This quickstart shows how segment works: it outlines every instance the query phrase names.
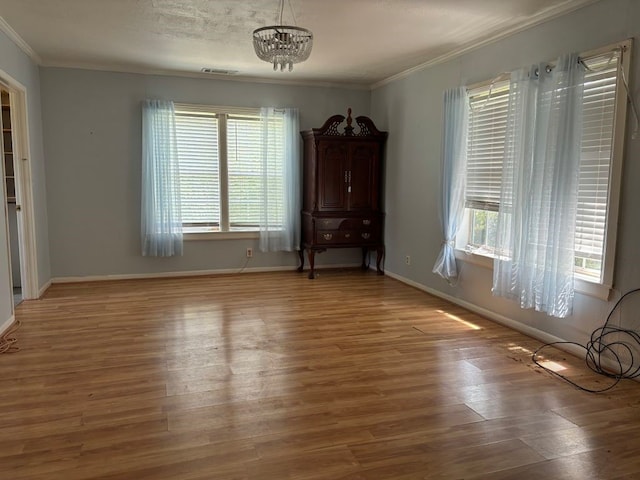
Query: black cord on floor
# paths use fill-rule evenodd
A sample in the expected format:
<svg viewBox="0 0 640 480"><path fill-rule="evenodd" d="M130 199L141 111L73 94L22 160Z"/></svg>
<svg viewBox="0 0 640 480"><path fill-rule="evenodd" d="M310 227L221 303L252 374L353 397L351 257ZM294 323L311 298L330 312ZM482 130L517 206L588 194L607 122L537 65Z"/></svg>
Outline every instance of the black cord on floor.
<svg viewBox="0 0 640 480"><path fill-rule="evenodd" d="M601 393L609 390L616 386L621 379L632 379L640 376L640 364L634 368L634 359L633 350L640 351L640 333L632 330L609 325L612 316L624 299L631 294L640 292L640 288L636 288L625 293L616 303L609 313L603 326L593 331L589 341L586 346L578 343L565 341L548 343L538 348L532 355L532 361L542 369L560 378L581 390L592 393ZM612 384L601 389L591 389L583 386L561 374L542 365L537 358L540 351L548 347L562 344L579 346L587 351L585 359L587 367L594 372L614 380ZM602 365L602 354L610 354L618 365L618 372L612 372ZM629 364L625 369L620 355L623 351L631 358Z"/></svg>

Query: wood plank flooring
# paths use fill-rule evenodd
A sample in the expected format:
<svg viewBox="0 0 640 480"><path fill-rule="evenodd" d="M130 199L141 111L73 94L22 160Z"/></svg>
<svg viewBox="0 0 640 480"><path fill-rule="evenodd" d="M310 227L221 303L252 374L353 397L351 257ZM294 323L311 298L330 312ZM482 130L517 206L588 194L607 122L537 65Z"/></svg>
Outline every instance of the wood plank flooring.
<svg viewBox="0 0 640 480"><path fill-rule="evenodd" d="M40 301L25 301L15 309L22 326L17 333L19 353L0 355L0 478L60 480L97 479L171 480L398 479L640 479L640 384L626 380L608 394L594 395L579 391L533 366L529 355L539 342L391 279L356 270L328 270L312 281L295 272L53 285ZM584 369L583 361L558 352L550 357L565 367L568 374L594 387L607 382Z"/></svg>

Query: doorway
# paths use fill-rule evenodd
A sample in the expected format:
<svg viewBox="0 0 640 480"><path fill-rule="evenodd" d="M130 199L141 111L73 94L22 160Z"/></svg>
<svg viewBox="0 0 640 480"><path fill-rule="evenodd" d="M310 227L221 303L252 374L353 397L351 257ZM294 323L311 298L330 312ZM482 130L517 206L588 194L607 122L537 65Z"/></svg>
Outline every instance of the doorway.
<svg viewBox="0 0 640 480"><path fill-rule="evenodd" d="M21 208L17 200L16 168L14 157L12 121L10 95L8 90L0 86L0 102L1 114L0 125L2 129L2 143L1 148L4 161L4 170L6 201L6 209L9 240L9 247L14 306L22 302L23 298L22 291L22 278L20 264L20 245L18 233L18 214Z"/></svg>
<svg viewBox="0 0 640 480"><path fill-rule="evenodd" d="M37 274L35 231L29 150L26 101L26 89L20 84L0 70L0 106L1 110L0 123L2 134L0 141L0 153L3 158L0 172L4 185L0 192L4 192L4 198L0 198L4 205L0 211L4 211L8 235L7 247L9 254L11 271L10 278L13 289L14 306L27 299L35 299L39 297Z"/></svg>

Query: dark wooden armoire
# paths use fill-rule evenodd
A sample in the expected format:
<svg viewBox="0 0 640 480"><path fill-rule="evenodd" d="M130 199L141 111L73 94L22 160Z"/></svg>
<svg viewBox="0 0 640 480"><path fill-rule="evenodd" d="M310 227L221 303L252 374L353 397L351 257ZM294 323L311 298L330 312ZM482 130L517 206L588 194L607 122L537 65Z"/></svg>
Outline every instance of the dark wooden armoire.
<svg viewBox="0 0 640 480"><path fill-rule="evenodd" d="M357 247L362 249L362 267L367 268L367 253L373 249L377 251L376 267L379 274L383 273L381 265L384 254L383 232L384 216L381 206L381 193L384 149L388 132L380 132L369 117L361 116L355 118L357 127L352 126L351 109L349 109L344 128L345 116L335 115L327 120L322 127L301 132L304 144L303 171L303 187L302 228L299 272L304 269L304 253L306 249L310 266L309 278L315 278L314 262L315 254L330 248L340 248Z"/></svg>

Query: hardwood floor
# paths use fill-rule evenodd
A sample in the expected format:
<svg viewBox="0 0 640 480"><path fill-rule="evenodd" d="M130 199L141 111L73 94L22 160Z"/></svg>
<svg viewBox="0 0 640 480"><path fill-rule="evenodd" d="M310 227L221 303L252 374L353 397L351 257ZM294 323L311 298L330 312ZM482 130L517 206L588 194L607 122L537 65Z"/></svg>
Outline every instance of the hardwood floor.
<svg viewBox="0 0 640 480"><path fill-rule="evenodd" d="M640 384L627 380L605 395L583 393L533 366L529 355L540 343L391 279L355 270L325 271L313 282L295 272L53 285L40 301L24 301L15 311L22 325L17 334L20 353L0 355L0 478L60 480L92 479L213 480L351 479L621 479L640 478ZM559 353L553 358L571 375L593 386L607 383L584 369L581 360Z"/></svg>

